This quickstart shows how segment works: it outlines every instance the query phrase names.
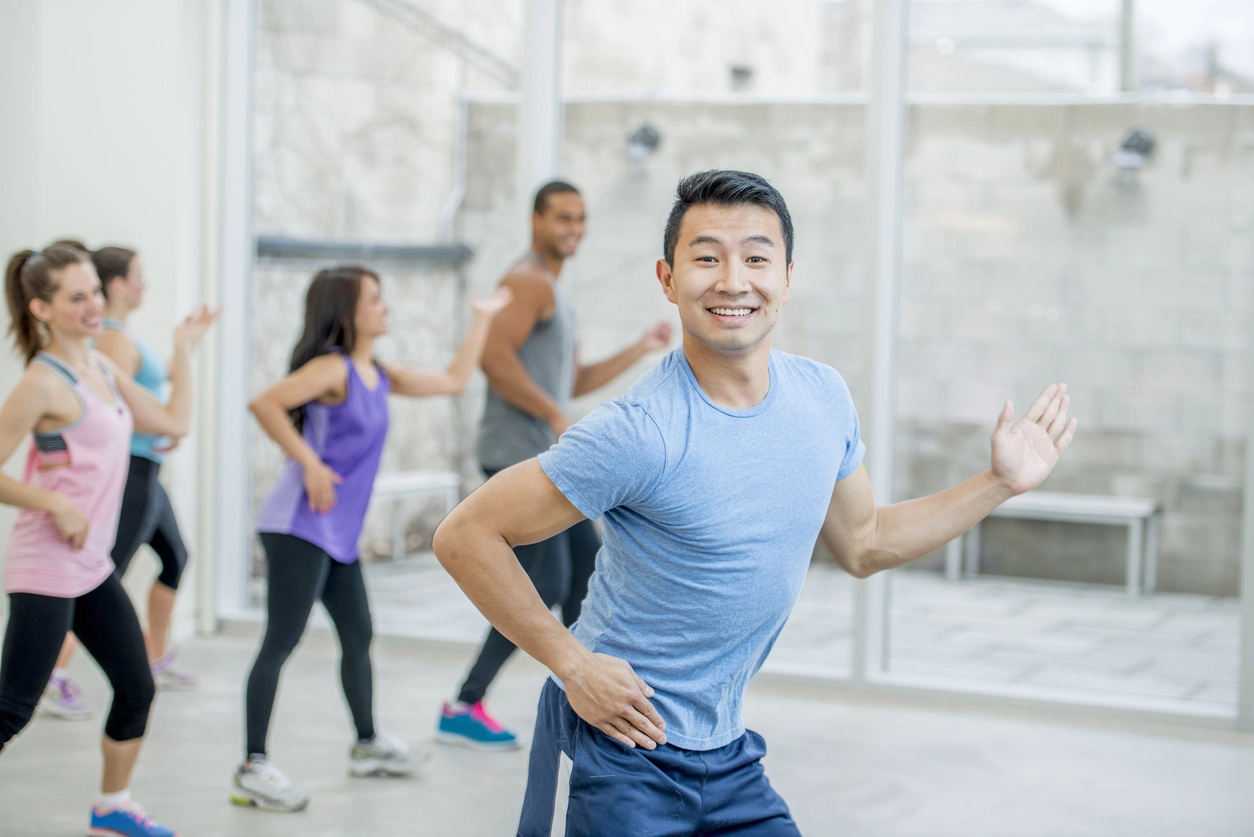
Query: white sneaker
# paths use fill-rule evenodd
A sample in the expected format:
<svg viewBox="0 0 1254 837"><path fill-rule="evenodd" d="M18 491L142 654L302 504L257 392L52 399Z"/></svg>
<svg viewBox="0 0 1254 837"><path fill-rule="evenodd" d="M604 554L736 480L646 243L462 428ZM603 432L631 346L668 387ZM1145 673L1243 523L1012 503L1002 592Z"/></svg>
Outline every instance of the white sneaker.
<svg viewBox="0 0 1254 837"><path fill-rule="evenodd" d="M287 812L301 811L309 802L308 796L295 789L285 773L265 759L253 758L241 765L234 773L230 798L235 805L253 806L263 810Z"/></svg>
<svg viewBox="0 0 1254 837"><path fill-rule="evenodd" d="M39 706L41 711L59 718L70 720L82 720L90 718L94 711L92 706L86 701L78 684L71 677L54 674L47 685Z"/></svg>
<svg viewBox="0 0 1254 837"><path fill-rule="evenodd" d="M401 740L383 731L378 731L373 739L367 742L358 742L350 749L349 771L351 775L360 777L373 776L407 776L416 773L431 757L429 752L420 749L413 750Z"/></svg>
<svg viewBox="0 0 1254 837"><path fill-rule="evenodd" d="M199 681L195 675L173 664L180 650L176 648L169 651L159 659L150 663L155 685L158 689L168 691L187 691L196 689Z"/></svg>

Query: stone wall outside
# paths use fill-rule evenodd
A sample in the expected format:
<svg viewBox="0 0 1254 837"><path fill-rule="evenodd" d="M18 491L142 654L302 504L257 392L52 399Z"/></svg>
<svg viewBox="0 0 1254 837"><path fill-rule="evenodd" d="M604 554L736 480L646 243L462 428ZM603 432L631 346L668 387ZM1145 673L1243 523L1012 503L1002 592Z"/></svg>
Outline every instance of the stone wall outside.
<svg viewBox="0 0 1254 837"><path fill-rule="evenodd" d="M1079 105L929 104L910 108L900 352L899 490L903 497L927 493L984 467L992 418L1006 396L1023 408L1044 382L1064 378L1072 389L1083 432L1046 488L1159 497L1165 506L1160 588L1226 594L1236 592L1254 265L1254 106L1092 103ZM834 364L865 403L863 108L849 103L586 101L568 104L563 170L586 193L590 234L565 275L580 314L582 357L596 359L634 339L648 322L673 314L652 277L675 180L697 168L749 168L770 177L788 198L797 227L797 284L775 345ZM343 0L268 0L262 3L256 79L255 230L258 234L409 242L434 240L439 211L453 186L451 156L459 60L362 4ZM514 108L481 100L470 106L468 193L457 221L457 236L477 251L463 272L380 265L395 332L379 346L382 357L437 368L451 358L467 317L462 287L487 290L524 245L514 192ZM1117 582L1122 572L1122 533L1115 529L996 520L986 525L984 567L990 571ZM478 376L463 399L394 400L394 426L384 468L452 467L477 484L470 444L484 385ZM264 261L253 276L253 389L281 377L301 315L299 303L315 262ZM516 64L518 5L501 0L433 1L422 6ZM1127 127L1150 126L1159 137L1158 153L1133 186L1121 184L1107 161ZM268 439L251 443L256 503L271 483L281 457ZM642 162L625 156L625 136L647 121L664 136L658 154ZM407 508L413 543L429 538L435 508ZM579 404L578 413L622 391L650 360ZM377 509L368 525L366 548L382 548L390 521ZM496 89L472 72L471 89Z"/></svg>
<svg viewBox="0 0 1254 837"><path fill-rule="evenodd" d="M910 108L899 386L899 492L903 498L929 493L985 467L992 423L1003 400L1012 397L1021 412L1047 381L1066 380L1082 432L1045 489L1156 497L1165 505L1159 589L1230 595L1237 593L1251 305L1254 301L1254 107L1232 105L937 105ZM568 104L564 174L584 190L590 210L589 235L565 276L578 306L585 357L611 353L669 307L651 277L675 181L687 172L710 167L742 167L767 175L787 197L797 228L795 288L774 345L828 362L843 373L859 401L867 398L864 364L862 110L859 105L618 102ZM994 520L985 529L984 567L989 572L1112 582L1122 579L1124 533L1115 528ZM481 103L471 107L471 182L459 229L480 253L469 269L472 284L487 287L513 253L492 232L513 222L512 105ZM1158 153L1130 186L1106 163L1126 128L1148 125L1159 137ZM627 134L647 121L664 136L657 155L640 162L624 154ZM632 375L579 402L581 411L626 389Z"/></svg>

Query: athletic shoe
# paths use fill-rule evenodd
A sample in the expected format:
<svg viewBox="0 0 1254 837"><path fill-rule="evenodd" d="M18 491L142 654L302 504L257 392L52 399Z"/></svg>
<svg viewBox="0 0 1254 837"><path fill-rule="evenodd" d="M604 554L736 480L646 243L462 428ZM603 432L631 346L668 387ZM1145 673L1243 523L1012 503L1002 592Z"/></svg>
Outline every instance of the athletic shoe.
<svg viewBox="0 0 1254 837"><path fill-rule="evenodd" d="M91 822L88 837L177 837L176 833L148 816L136 802L132 801L123 806L101 814L93 807L91 815Z"/></svg>
<svg viewBox="0 0 1254 837"><path fill-rule="evenodd" d="M454 708L445 702L440 719L436 739L442 742L486 750L501 750L516 749L521 746L515 734L510 731L488 714L481 700L467 708Z"/></svg>
<svg viewBox="0 0 1254 837"><path fill-rule="evenodd" d="M358 742L350 749L349 771L351 775L360 777L373 776L406 776L414 774L431 758L430 754L423 750L412 751L410 747L399 739L379 730L374 738L367 742Z"/></svg>
<svg viewBox="0 0 1254 837"><path fill-rule="evenodd" d="M78 684L69 677L54 674L47 685L39 707L43 712L66 720L82 720L90 718L94 711L93 707L86 701Z"/></svg>
<svg viewBox="0 0 1254 837"><path fill-rule="evenodd" d="M199 681L195 675L173 665L174 661L178 655L180 649L172 649L160 658L150 663L155 685L158 689L170 691L186 691L196 689Z"/></svg>
<svg viewBox="0 0 1254 837"><path fill-rule="evenodd" d="M296 789L284 772L264 759L252 759L239 767L234 773L230 798L235 805L253 806L263 810L287 812L301 811L308 803L308 797Z"/></svg>

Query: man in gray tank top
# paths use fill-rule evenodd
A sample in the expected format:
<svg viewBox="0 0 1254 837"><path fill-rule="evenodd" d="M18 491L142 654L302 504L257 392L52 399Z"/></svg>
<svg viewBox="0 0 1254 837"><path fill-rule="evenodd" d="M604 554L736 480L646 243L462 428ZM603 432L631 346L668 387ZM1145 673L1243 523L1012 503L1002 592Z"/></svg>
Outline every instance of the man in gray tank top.
<svg viewBox="0 0 1254 837"><path fill-rule="evenodd" d="M490 385L477 443L479 462L488 476L546 451L568 427L569 400L603 387L648 353L666 348L672 332L669 322L657 322L635 343L608 359L589 365L578 364L574 309L559 279L564 261L574 255L585 231L586 210L579 192L567 182L553 181L537 191L532 218L532 249L500 281L513 292L513 302L494 319L481 363ZM576 622L601 543L591 521L584 521L552 538L514 551L546 605L561 605L563 622L568 626ZM516 646L492 628L455 702L444 704L436 739L481 749L511 749L518 746L517 737L489 716L481 703L488 687Z"/></svg>

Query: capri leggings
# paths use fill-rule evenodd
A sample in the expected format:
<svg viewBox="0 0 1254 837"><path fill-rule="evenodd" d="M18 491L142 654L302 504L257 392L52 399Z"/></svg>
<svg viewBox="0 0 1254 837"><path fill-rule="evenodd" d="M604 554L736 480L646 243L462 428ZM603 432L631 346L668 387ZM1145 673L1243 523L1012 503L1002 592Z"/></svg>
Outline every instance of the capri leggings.
<svg viewBox="0 0 1254 837"><path fill-rule="evenodd" d="M341 683L360 741L374 738L372 703L372 668L369 652L372 636L372 623L361 567L358 561L347 564L336 562L321 548L301 538L279 533L260 533L268 564L267 623L262 643L247 682L245 702L246 756L266 754L266 740L281 668L300 640L315 601L321 600L336 629L341 647Z"/></svg>
<svg viewBox="0 0 1254 837"><path fill-rule="evenodd" d="M177 590L187 559L187 553L168 497L158 478L160 463L132 454L122 501L118 529L112 556L119 577L123 576L130 561L140 546L145 543L152 547L160 560L162 568L157 580L167 588Z"/></svg>
<svg viewBox="0 0 1254 837"><path fill-rule="evenodd" d="M103 671L113 690L113 700L103 731L112 741L123 742L143 737L155 691L141 628L131 603L116 575L110 575L97 588L77 598L62 598L29 593L11 593L8 625L0 661L0 751L29 722L47 685L67 632L71 628Z"/></svg>

